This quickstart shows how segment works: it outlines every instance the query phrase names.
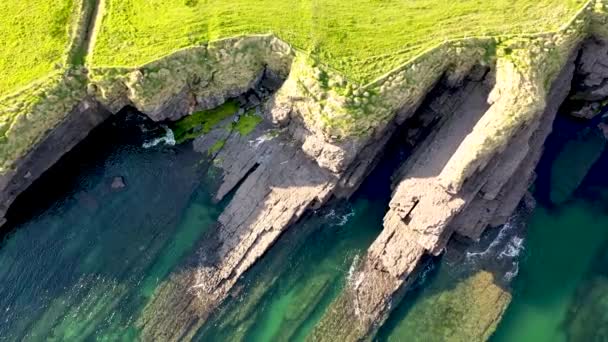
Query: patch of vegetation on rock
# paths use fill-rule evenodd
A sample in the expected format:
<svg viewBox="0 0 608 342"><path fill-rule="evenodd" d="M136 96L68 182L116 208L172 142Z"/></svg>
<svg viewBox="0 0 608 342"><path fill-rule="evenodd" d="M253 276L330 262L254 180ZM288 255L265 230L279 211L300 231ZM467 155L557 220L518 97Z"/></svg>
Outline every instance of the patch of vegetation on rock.
<svg viewBox="0 0 608 342"><path fill-rule="evenodd" d="M219 140L213 145L212 145L208 152L211 155L213 155L221 150L224 146L226 142L225 140Z"/></svg>
<svg viewBox="0 0 608 342"><path fill-rule="evenodd" d="M238 102L231 100L218 107L210 110L199 111L185 117L171 124L170 127L174 134L177 144L182 143L188 140L193 139L203 134L208 133L218 124L224 120L234 115L238 111L239 107Z"/></svg>
<svg viewBox="0 0 608 342"><path fill-rule="evenodd" d="M249 135L263 119L253 111L250 111L244 115L240 116L237 122L232 126L233 130L237 131L240 135L245 136Z"/></svg>

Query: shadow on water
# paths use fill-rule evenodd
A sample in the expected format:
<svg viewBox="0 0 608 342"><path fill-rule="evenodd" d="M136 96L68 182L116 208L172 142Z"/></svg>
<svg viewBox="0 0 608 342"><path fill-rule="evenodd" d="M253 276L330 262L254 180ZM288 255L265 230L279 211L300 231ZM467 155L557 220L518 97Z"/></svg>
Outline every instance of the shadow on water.
<svg viewBox="0 0 608 342"><path fill-rule="evenodd" d="M214 224L222 207L212 203L206 178L207 166L201 155L193 151L190 145L143 148L142 143L165 133L162 128L129 109L111 118L93 131L87 138L64 157L15 202L8 214L8 221L0 251L0 310L4 313L0 327L0 339L17 340L22 339L33 340L86 338L92 336L114 340L123 338L131 339L138 335L132 323L156 286L190 249L200 235ZM122 177L127 187L114 189L111 185L115 177Z"/></svg>

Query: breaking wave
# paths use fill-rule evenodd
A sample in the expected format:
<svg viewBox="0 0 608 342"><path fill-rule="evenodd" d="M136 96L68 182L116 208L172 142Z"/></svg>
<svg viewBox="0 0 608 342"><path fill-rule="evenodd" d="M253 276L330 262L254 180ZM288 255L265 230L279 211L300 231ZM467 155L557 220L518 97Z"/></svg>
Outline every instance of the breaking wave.
<svg viewBox="0 0 608 342"><path fill-rule="evenodd" d="M176 145L176 142L175 137L173 131L169 128L164 125L162 126L165 131L165 135L161 137L156 138L150 141L144 142L142 146L144 148L150 148L158 145L162 143L166 144L164 145L172 146Z"/></svg>
<svg viewBox="0 0 608 342"><path fill-rule="evenodd" d="M324 215L326 219L330 220L331 224L340 227L345 225L355 214L354 210L351 207L348 212L344 214L338 214L335 209L331 209L328 214Z"/></svg>

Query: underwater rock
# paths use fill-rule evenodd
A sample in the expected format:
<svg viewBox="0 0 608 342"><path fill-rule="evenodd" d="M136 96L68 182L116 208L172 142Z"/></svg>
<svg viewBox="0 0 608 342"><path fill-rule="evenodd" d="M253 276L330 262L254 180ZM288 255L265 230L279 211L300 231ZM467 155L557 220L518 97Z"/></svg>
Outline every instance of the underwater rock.
<svg viewBox="0 0 608 342"><path fill-rule="evenodd" d="M400 329L408 332L408 341L485 341L491 336L511 299L511 294L496 283L492 274L486 271L480 271L459 281L455 281L453 288L443 289L437 288L429 289L430 294L414 305Z"/></svg>
<svg viewBox="0 0 608 342"><path fill-rule="evenodd" d="M123 177L121 176L116 176L118 177L114 177L111 184L111 188L114 190L118 190L122 189L126 187L126 184Z"/></svg>
<svg viewBox="0 0 608 342"><path fill-rule="evenodd" d="M569 341L595 341L599 342L608 340L608 277L604 276L598 276L588 282L587 286L580 290L575 302L570 309L569 317L566 324L566 329Z"/></svg>

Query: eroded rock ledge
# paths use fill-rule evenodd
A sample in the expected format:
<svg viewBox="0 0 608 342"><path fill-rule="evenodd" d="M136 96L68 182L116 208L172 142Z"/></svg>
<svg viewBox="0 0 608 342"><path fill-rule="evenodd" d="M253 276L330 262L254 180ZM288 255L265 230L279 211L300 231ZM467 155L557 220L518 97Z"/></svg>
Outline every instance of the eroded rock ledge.
<svg viewBox="0 0 608 342"><path fill-rule="evenodd" d="M0 218L19 193L108 115L130 104L157 120L176 119L200 109L210 108L242 94L273 74L287 79L270 99L264 112L266 121L246 137L219 129L196 140L195 147L205 153L221 138L224 144L212 156L222 173L223 182L217 191L218 201L233 193L215 228L199 242L196 253L161 286L138 323L145 339L178 340L191 338L230 291L239 277L265 252L288 227L302 217L306 211L320 207L334 196L349 196L370 171L394 131L413 115L427 125L436 124L434 132L422 143L400 172L384 229L358 268L353 283L333 305L315 332L314 339L355 340L370 337L415 276L418 263L423 255L441 253L453 232L476 239L488 224L500 224L510 215L528 187L556 110L570 89L573 65L572 52L587 31L573 29L551 36L501 42L495 57L485 58L494 41L474 39L428 53L424 58L367 87L355 87L343 78L322 69L272 36L242 38L184 52L136 70L94 70L87 91L89 95L31 150L19 159L0 181ZM425 97L436 85L443 91L420 107Z"/></svg>
<svg viewBox="0 0 608 342"><path fill-rule="evenodd" d="M398 176L389 211L384 218L384 230L369 249L343 293L331 306L314 332L312 340L343 340L352 341L371 338L417 275L420 260L427 254L438 254L442 252L450 238L455 233L476 240L488 225L502 225L516 207L534 178L534 169L542 153L544 142L551 131L554 118L559 108L570 92L577 54L572 54L552 84L544 106L537 107L538 112L517 129L504 148L496 149L484 160L478 161L473 173L461 168L463 155L475 150L468 149L471 140L484 139L483 134L500 134L491 130L489 122L496 120L496 110L501 108L500 100L492 101L494 93L501 82L499 73L495 84L490 74L480 81L471 78L464 87L453 91L447 91L420 110L422 115L428 112L440 118L441 122L435 131L406 163ZM582 60L589 60L589 46L594 44L586 43ZM483 341L492 330L472 339ZM582 66L580 72L585 73L590 66ZM510 79L516 87L523 87L517 81Z"/></svg>

